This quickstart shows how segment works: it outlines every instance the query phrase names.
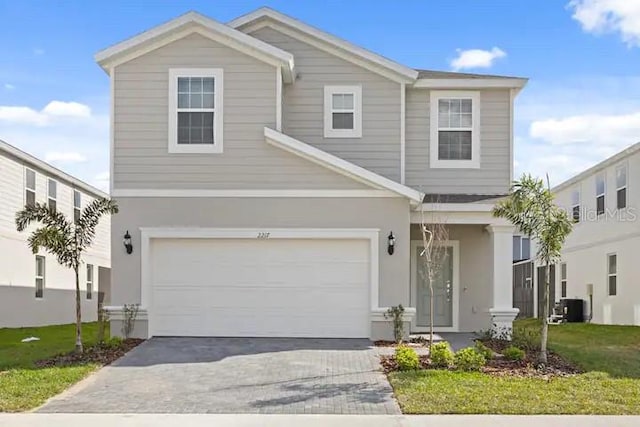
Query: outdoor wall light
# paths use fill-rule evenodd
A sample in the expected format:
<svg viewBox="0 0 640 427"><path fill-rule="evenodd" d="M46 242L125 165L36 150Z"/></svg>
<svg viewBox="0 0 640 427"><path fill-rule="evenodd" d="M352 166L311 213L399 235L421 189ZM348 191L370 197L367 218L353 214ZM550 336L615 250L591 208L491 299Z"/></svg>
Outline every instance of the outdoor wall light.
<svg viewBox="0 0 640 427"><path fill-rule="evenodd" d="M390 232L389 236L388 234L388 254L393 256L395 244L395 237L393 234L393 232Z"/></svg>
<svg viewBox="0 0 640 427"><path fill-rule="evenodd" d="M133 249L131 239L131 237L128 231L129 230L127 230L124 236L123 242L124 246L126 249L127 254L131 254Z"/></svg>

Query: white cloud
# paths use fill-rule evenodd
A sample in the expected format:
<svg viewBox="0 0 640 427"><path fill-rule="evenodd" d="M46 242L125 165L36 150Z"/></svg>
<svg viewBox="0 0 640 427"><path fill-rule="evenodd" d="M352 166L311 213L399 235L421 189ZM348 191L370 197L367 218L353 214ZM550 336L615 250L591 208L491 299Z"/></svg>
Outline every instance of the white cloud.
<svg viewBox="0 0 640 427"><path fill-rule="evenodd" d="M493 65L494 61L500 58L506 57L507 53L497 47L494 47L490 50L475 49L465 50L457 49L458 56L452 60L450 65L455 72L462 69L481 68L489 68Z"/></svg>
<svg viewBox="0 0 640 427"><path fill-rule="evenodd" d="M640 140L640 112L621 115L601 115L597 114L579 115L562 118L555 118L535 121L530 125L530 137L541 139L555 145L561 144L584 143L598 143L604 145L622 146L631 144Z"/></svg>
<svg viewBox="0 0 640 427"><path fill-rule="evenodd" d="M14 90L15 88L15 86L9 83L5 83L4 86L5 89L8 90Z"/></svg>
<svg viewBox="0 0 640 427"><path fill-rule="evenodd" d="M61 119L70 118L79 118L86 119L91 117L91 108L85 105L75 102L66 102L53 100L40 111L35 110L29 107L21 106L0 106L0 122L6 122L18 124L29 124L39 126L45 126L50 125Z"/></svg>
<svg viewBox="0 0 640 427"><path fill-rule="evenodd" d="M630 46L640 46L640 3L636 0L571 0L567 6L574 11L572 18L580 23L584 31L596 34L613 33L620 33L622 40Z"/></svg>
<svg viewBox="0 0 640 427"><path fill-rule="evenodd" d="M70 151L66 152L52 151L54 152L47 152L44 159L46 162L57 163L79 163L86 162L87 158L79 152Z"/></svg>

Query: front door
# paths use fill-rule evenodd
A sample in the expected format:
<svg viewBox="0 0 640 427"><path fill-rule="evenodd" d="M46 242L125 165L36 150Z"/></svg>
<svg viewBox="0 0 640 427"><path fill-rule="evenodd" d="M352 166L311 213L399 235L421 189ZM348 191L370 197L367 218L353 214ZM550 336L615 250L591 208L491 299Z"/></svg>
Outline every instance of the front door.
<svg viewBox="0 0 640 427"><path fill-rule="evenodd" d="M454 329L454 299L457 289L455 269L457 261L453 245L446 244L446 256L434 279L433 290L434 311L433 315L434 327L440 329ZM412 255L414 259L412 273L415 278L416 326L418 330L430 327L431 295L429 287L429 280L428 269L424 261L424 246L417 245Z"/></svg>

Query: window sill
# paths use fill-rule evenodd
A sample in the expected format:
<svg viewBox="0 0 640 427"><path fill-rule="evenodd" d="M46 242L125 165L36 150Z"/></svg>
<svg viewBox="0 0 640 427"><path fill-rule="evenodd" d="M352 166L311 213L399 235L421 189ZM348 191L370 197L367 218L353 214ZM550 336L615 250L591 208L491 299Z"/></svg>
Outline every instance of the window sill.
<svg viewBox="0 0 640 427"><path fill-rule="evenodd" d="M480 169L480 162L477 160L430 160L430 168L435 168L464 169Z"/></svg>
<svg viewBox="0 0 640 427"><path fill-rule="evenodd" d="M338 130L331 130L327 129L324 134L324 138L329 139L341 139L339 138L348 139L355 139L362 138L362 133L357 131L351 130L346 131Z"/></svg>
<svg viewBox="0 0 640 427"><path fill-rule="evenodd" d="M169 145L168 152L174 154L172 153L183 154L218 154L223 153L223 148L221 143L216 144L200 144L202 145L196 144L189 145L185 144L183 145L173 144Z"/></svg>

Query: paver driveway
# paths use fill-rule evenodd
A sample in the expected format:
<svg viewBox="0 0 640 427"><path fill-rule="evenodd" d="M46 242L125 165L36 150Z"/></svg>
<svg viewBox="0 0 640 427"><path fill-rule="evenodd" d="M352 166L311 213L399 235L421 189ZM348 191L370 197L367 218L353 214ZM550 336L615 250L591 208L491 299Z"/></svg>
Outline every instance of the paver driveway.
<svg viewBox="0 0 640 427"><path fill-rule="evenodd" d="M38 412L143 413L311 413L336 414L399 414L400 410L392 395L392 390L379 366L377 353L368 340L319 339L227 338L154 338L139 346L124 357L41 407Z"/></svg>

